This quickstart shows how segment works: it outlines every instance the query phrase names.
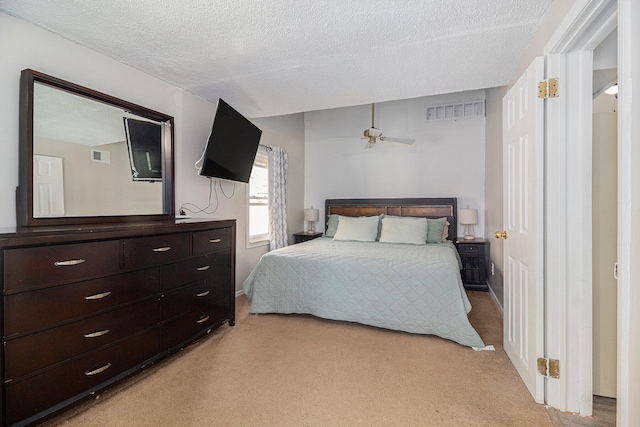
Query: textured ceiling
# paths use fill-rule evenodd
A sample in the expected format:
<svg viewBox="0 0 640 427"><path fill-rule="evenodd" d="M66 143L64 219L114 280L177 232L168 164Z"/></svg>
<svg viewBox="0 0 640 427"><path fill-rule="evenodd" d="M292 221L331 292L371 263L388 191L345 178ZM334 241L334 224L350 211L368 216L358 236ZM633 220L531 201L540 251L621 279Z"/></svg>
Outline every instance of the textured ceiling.
<svg viewBox="0 0 640 427"><path fill-rule="evenodd" d="M216 0L0 0L0 11L28 21L214 102L220 97L249 117L270 116L500 86L508 83L551 0Z"/></svg>

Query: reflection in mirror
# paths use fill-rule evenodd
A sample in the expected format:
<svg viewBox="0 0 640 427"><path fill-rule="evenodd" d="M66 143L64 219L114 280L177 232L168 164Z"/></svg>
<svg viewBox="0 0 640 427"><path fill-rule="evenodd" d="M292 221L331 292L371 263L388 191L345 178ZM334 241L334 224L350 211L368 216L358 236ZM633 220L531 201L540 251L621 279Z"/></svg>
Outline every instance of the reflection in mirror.
<svg viewBox="0 0 640 427"><path fill-rule="evenodd" d="M33 218L60 217L82 217L136 215L155 215L164 213L162 172L163 168L162 157L163 138L171 138L170 122L160 122L133 114L122 108L88 98L36 81L33 90Z"/></svg>

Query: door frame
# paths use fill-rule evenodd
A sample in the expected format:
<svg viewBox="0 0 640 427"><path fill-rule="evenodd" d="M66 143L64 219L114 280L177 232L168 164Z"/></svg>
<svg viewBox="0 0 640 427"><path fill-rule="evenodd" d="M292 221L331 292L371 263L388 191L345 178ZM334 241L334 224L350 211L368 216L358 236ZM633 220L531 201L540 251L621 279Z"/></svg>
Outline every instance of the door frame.
<svg viewBox="0 0 640 427"><path fill-rule="evenodd" d="M618 99L618 268L618 346L617 426L640 425L640 381L640 361L637 355L640 350L640 290L637 282L640 275L640 266L637 260L640 249L640 225L636 219L640 216L640 167L640 121L631 119L640 117L640 59L637 54L640 43L640 28L637 24L637 20L640 16L640 3L636 0L618 0L619 15L618 22L618 81L620 89ZM636 283L632 284L633 276Z"/></svg>
<svg viewBox="0 0 640 427"><path fill-rule="evenodd" d="M548 105L545 171L545 212L546 220L545 239L546 345L547 357L560 360L560 379L547 381L546 404L564 411L576 412L586 416L592 414L592 238L592 201L591 197L592 167L591 147L593 50L617 27L617 2L613 0L576 0L574 5L545 47L543 52L547 57L547 77L559 77L561 97Z"/></svg>

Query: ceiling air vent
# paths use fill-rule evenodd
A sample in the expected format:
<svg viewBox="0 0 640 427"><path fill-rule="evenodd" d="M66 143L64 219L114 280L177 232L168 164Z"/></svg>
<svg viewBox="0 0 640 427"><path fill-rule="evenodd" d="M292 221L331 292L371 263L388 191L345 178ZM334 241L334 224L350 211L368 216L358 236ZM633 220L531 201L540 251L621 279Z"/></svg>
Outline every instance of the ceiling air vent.
<svg viewBox="0 0 640 427"><path fill-rule="evenodd" d="M426 121L443 120L464 118L473 117L485 117L485 100L477 101L435 106L426 106Z"/></svg>

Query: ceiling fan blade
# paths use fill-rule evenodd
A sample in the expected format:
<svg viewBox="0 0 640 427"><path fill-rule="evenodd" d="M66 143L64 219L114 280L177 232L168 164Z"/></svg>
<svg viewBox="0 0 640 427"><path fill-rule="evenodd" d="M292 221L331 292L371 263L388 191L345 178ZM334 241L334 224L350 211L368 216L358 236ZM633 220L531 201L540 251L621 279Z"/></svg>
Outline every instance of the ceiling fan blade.
<svg viewBox="0 0 640 427"><path fill-rule="evenodd" d="M387 136L383 136L379 138L379 139L385 142L394 143L405 144L410 145L414 143L416 139L410 139Z"/></svg>

